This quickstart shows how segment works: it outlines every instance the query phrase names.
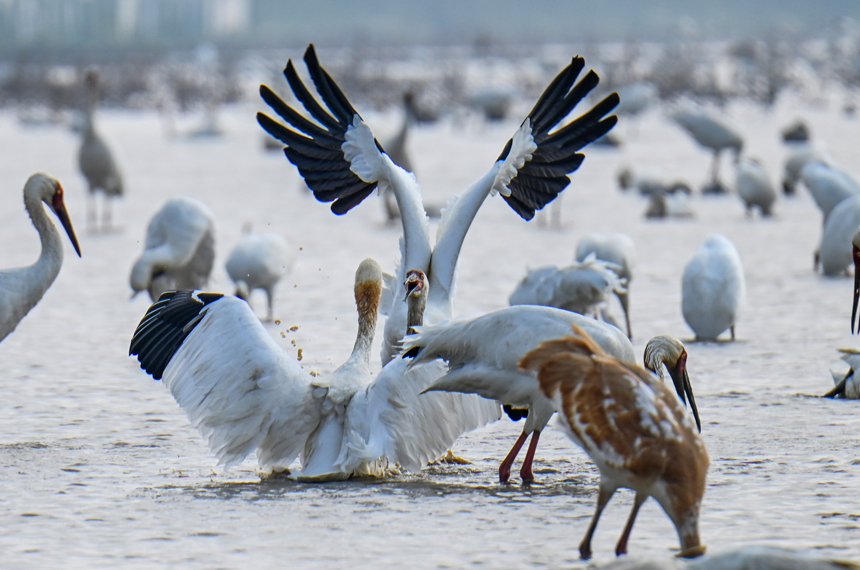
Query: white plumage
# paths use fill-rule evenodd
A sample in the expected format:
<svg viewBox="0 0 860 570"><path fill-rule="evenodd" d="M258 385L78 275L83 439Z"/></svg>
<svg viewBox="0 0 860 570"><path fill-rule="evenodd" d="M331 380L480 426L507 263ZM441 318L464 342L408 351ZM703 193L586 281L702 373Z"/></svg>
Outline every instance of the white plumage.
<svg viewBox="0 0 860 570"><path fill-rule="evenodd" d="M228 258L226 264L227 273L236 286L236 296L250 302L250 295L254 289L263 289L267 297L267 320L273 320L274 289L280 279L290 271L295 260L295 254L288 241L279 234L268 234L249 234L242 237Z"/></svg>
<svg viewBox="0 0 860 570"><path fill-rule="evenodd" d="M685 321L695 333L698 340L714 340L727 329L731 329L731 339L735 338L735 326L745 295L745 283L743 269L737 250L730 240L719 234L713 234L705 240L685 267L682 280L682 310Z"/></svg>
<svg viewBox="0 0 860 570"><path fill-rule="evenodd" d="M810 161L800 170L800 178L809 191L823 215L823 223L826 224L829 217L834 209L844 200L849 197L860 194L860 185L851 177L836 166L817 161Z"/></svg>
<svg viewBox="0 0 860 570"><path fill-rule="evenodd" d="M62 265L63 257L63 247L59 232L45 212L44 204L59 218L79 257L80 249L63 198L63 189L59 181L43 173L35 173L26 181L23 192L25 207L40 237L41 243L41 254L35 264L25 267L0 270L0 341L10 334L31 309L36 305L56 278Z"/></svg>
<svg viewBox="0 0 860 570"><path fill-rule="evenodd" d="M851 264L853 259L852 246L852 239L860 226L860 195L854 195L845 199L833 208L826 220L817 254L816 265L820 263L822 273L827 276L834 276L844 273Z"/></svg>
<svg viewBox="0 0 860 570"><path fill-rule="evenodd" d="M130 274L130 285L135 293L146 290L154 302L164 290L190 290L203 288L207 282L214 263L215 251L215 240L214 217L208 207L198 200L186 197L170 199L153 217L148 226L143 254L136 261Z"/></svg>
<svg viewBox="0 0 860 570"><path fill-rule="evenodd" d="M455 321L444 325L418 327L418 334L407 337L403 341L405 354L415 357L409 369L438 358L447 361L448 372L426 389L478 394L486 398L497 400L516 410L528 409L527 418L520 436L499 468L500 482L508 481L513 462L528 436L532 433L532 439L520 473L524 483L534 480L531 466L539 437L555 410L552 402L541 393L535 372L522 370L519 366L521 358L544 341L569 335L574 325L586 331L604 351L624 362L633 362L635 357L632 345L618 328L578 314L550 307L523 305L497 310L475 318ZM664 363L670 366L669 370L680 399L689 401L698 425L698 414L686 369L686 351L679 341L656 336L646 347L645 362L656 372Z"/></svg>
<svg viewBox="0 0 860 570"><path fill-rule="evenodd" d="M611 294L621 295L626 292L624 284L615 271L620 271L620 267L610 262L596 259L595 254L591 253L583 262L575 262L567 267L547 266L528 271L509 298L509 305L542 305L571 311L597 319L601 319L618 327L607 306Z"/></svg>
<svg viewBox="0 0 860 570"><path fill-rule="evenodd" d="M404 298L404 279L407 270L420 270L429 277L430 290L424 319L425 323L443 323L451 318L456 269L460 249L474 217L489 194L499 192L516 212L528 220L569 184L567 174L577 169L585 156L576 152L609 130L615 123L615 117L603 118L619 101L613 93L587 113L561 128L555 128L599 81L592 71L574 86L585 61L576 57L553 81L490 169L459 196L450 201L439 223L435 247L430 244L428 223L419 187L413 174L396 165L380 147L371 131L318 61L312 44L306 51L304 59L319 94L328 109L324 109L302 82L290 59L284 72L295 96L321 126L306 119L266 87L261 85L262 98L293 128L287 128L263 114L258 114L258 120L263 128L287 145L285 151L320 200L333 201L332 210L341 215L358 204L377 187L382 192L393 191L399 208L403 231L400 265L395 272L393 305L381 309L387 315L381 361L386 364L399 350L398 344L406 329L406 307L397 300Z"/></svg>
<svg viewBox="0 0 860 570"><path fill-rule="evenodd" d="M381 287L381 270L376 262L368 258L357 269L355 289L359 318L358 334L350 359L330 374L314 377L278 346L246 304L235 298L203 293L166 293L147 313L133 336L129 353L138 354L142 368L164 382L223 465L235 465L255 451L261 468L287 468L300 456L301 468L290 473L293 478L309 481L345 479L353 475L384 475L400 468L417 469L444 452L461 433L499 418L498 405L477 398L418 396L441 370L406 371L407 363L396 359L374 378L369 363ZM451 422L437 414L452 414Z"/></svg>
<svg viewBox="0 0 860 570"><path fill-rule="evenodd" d="M460 320L442 325L419 327L418 334L404 338L404 351L408 354L417 353L409 369L420 369L419 364L439 358L448 362L448 372L433 383L427 390L472 393L513 406L518 409L528 408L528 416L521 435L500 468L500 480L505 483L509 478L511 466L528 435L534 433L521 473L524 482L533 480L531 465L540 431L544 429L554 411L551 401L541 394L534 373L521 370L518 364L523 355L545 340L558 338L571 332L571 323L575 323L587 331L609 353L625 361L632 361L635 357L631 343L619 329L572 312L545 306L522 305L498 310L472 319Z"/></svg>
<svg viewBox="0 0 860 570"><path fill-rule="evenodd" d="M613 263L618 267L617 273L620 278L624 279L625 291L616 293L624 311L628 338L632 338L629 311L629 294L635 263L635 246L633 241L628 235L621 233L591 233L582 237L576 247L575 259L582 262L589 254L594 253L598 259Z"/></svg>
<svg viewBox="0 0 860 570"><path fill-rule="evenodd" d="M813 162L819 162L830 165L830 161L824 153L813 147L809 146L803 146L790 154L784 163L782 183L784 193L788 195L793 195L800 180L800 174L803 168L808 163Z"/></svg>
<svg viewBox="0 0 860 570"><path fill-rule="evenodd" d="M758 208L763 217L769 217L772 213L772 206L776 198L776 192L763 165L755 159L740 160L736 166L736 184L737 192L744 204L748 214L752 213L753 208Z"/></svg>

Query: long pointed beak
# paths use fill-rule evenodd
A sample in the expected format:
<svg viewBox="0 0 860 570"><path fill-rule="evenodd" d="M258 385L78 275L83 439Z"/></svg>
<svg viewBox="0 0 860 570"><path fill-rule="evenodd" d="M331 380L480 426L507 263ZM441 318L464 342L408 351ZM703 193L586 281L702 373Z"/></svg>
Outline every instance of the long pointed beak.
<svg viewBox="0 0 860 570"><path fill-rule="evenodd" d="M854 281L853 302L851 320L851 327L852 335L855 331L855 322L858 306L858 300L860 297L860 249L857 245L853 245L853 256L855 269L854 276ZM860 332L860 326L858 326L857 332Z"/></svg>
<svg viewBox="0 0 860 570"><path fill-rule="evenodd" d="M679 398L685 403L689 401L690 405L696 424L698 431L701 432L701 424L694 396L686 367L686 358L682 358L675 368L669 368L670 375Z"/></svg>
<svg viewBox="0 0 860 570"><path fill-rule="evenodd" d="M74 248L79 257L81 257L81 252L67 209L61 197L59 199L55 199L53 204L54 209Z"/></svg>

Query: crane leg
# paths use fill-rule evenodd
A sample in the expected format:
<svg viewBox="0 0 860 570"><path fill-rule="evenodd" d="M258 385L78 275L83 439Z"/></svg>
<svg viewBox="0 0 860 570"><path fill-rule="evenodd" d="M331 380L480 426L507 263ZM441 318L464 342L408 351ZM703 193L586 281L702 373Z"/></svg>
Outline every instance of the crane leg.
<svg viewBox="0 0 860 570"><path fill-rule="evenodd" d="M636 492L634 504L623 532L616 546L616 557L627 553L627 545L636 517L641 506L648 497L648 495Z"/></svg>
<svg viewBox="0 0 860 570"><path fill-rule="evenodd" d="M529 484L535 481L532 469L532 464L540 434L540 430L535 430L532 434L532 436L529 447L520 472L523 484Z"/></svg>
<svg viewBox="0 0 860 570"><path fill-rule="evenodd" d="M720 155L719 151L715 151L712 163L711 171L711 175L712 183L715 187L719 186L719 169L720 163L719 161Z"/></svg>
<svg viewBox="0 0 860 570"><path fill-rule="evenodd" d="M591 544L591 540L602 512L614 493L616 489L612 489L604 488L602 484L600 487L596 510L588 528L587 532L580 545L580 554L582 559L586 560L590 559L592 555Z"/></svg>
<svg viewBox="0 0 860 570"><path fill-rule="evenodd" d="M510 477L511 467L528 435L527 433L523 432L518 438L514 445L500 466L499 471L499 481L502 483L507 483Z"/></svg>

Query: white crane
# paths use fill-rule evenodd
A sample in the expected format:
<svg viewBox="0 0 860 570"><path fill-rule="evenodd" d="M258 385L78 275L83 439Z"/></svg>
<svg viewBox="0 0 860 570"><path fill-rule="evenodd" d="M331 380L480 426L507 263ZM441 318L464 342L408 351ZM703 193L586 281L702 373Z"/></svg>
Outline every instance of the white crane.
<svg viewBox="0 0 860 570"><path fill-rule="evenodd" d="M819 263L824 276L834 276L843 274L852 263L852 261L856 264L857 259L852 249L853 239L860 225L860 194L847 197L835 207L827 218L823 229L821 241L815 256L814 266L817 270Z"/></svg>
<svg viewBox="0 0 860 570"><path fill-rule="evenodd" d="M745 159L739 161L736 166L736 184L737 192L744 204L748 215L752 215L753 208L758 208L763 217L770 217L772 213L772 206L776 198L776 192L764 167L757 159Z"/></svg>
<svg viewBox="0 0 860 570"><path fill-rule="evenodd" d="M47 215L43 203L55 214L60 221L79 257L80 249L64 200L63 188L59 181L43 172L31 175L25 184L23 192L25 207L41 239L41 253L35 264L25 267L0 270L0 341L10 334L31 309L36 305L56 278L62 265L63 257L63 248L59 232L54 224Z"/></svg>
<svg viewBox="0 0 860 570"><path fill-rule="evenodd" d="M96 131L93 116L98 100L98 89L99 77L97 72L90 70L85 74L86 92L86 102L81 144L78 156L79 167L88 184L87 205L88 217L88 228L92 231L96 231L98 226L95 198L97 192L103 193L102 230L111 230L111 203L113 199L123 195L123 179L112 153L106 143Z"/></svg>
<svg viewBox="0 0 860 570"><path fill-rule="evenodd" d="M736 131L725 122L702 111L689 110L676 112L673 116L674 120L688 132L700 145L713 151L714 155L712 164L711 183L705 188L705 192L725 192L725 187L719 182L719 159L721 152L725 149L731 149L734 153L736 162L738 160L743 146L743 139Z"/></svg>
<svg viewBox="0 0 860 570"><path fill-rule="evenodd" d="M615 264L618 268L617 275L624 280L624 292L616 292L624 312L628 338L632 339L632 332L629 313L629 290L633 275L633 269L635 265L635 248L633 240L627 235L622 233L590 233L582 237L576 247L575 257L576 261L583 261L589 254L594 253L599 260L603 260Z"/></svg>
<svg viewBox="0 0 860 570"><path fill-rule="evenodd" d="M253 289L263 289L267 297L267 320L273 320L274 289L283 276L290 272L295 260L295 254L289 242L279 234L270 233L266 234L248 234L243 236L232 251L226 262L227 273L236 286L236 296L249 302Z"/></svg>
<svg viewBox="0 0 860 570"><path fill-rule="evenodd" d="M735 325L745 297L745 282L742 264L736 248L732 242L720 234L712 234L701 244L685 267L682 279L682 311L685 321L695 333L697 340L716 340L719 335L727 329L731 330L731 339L735 340Z"/></svg>
<svg viewBox="0 0 860 570"><path fill-rule="evenodd" d="M849 364L850 368L845 374L838 374L831 371L835 385L833 389L827 392L823 397L832 398L860 399L860 379L856 376L855 372L860 366L860 350L853 348L842 348L838 351L842 354L842 360Z"/></svg>
<svg viewBox="0 0 860 570"><path fill-rule="evenodd" d="M834 165L816 161L808 161L800 171L800 178L809 191L823 215L823 224L826 225L828 219L834 209L845 199L860 193L860 185L849 175Z"/></svg>
<svg viewBox="0 0 860 570"><path fill-rule="evenodd" d="M498 192L517 213L527 221L569 185L568 174L577 169L585 157L578 150L610 130L616 121L615 116L605 117L619 101L617 95L611 94L585 114L560 128L556 127L600 80L592 70L574 85L585 61L577 57L552 81L489 171L448 204L440 220L435 247L430 246L428 223L418 184L412 174L397 166L382 149L367 126L328 73L321 66L312 44L303 55L309 74L327 110L314 98L299 77L291 59L283 72L295 96L318 123L312 122L285 103L265 85L260 86L261 97L290 127L285 126L258 112L258 122L269 133L286 144L285 155L298 169L318 200L332 203L331 210L342 215L360 203L376 188L392 190L397 200L403 227L402 255L396 274L394 305L382 311L389 315L385 327L382 360L385 364L397 351L406 326L406 308L396 300L404 297L403 283L406 269L418 269L426 274L431 285L425 317L427 323L443 323L451 318L454 282L459 251L472 221L488 194Z"/></svg>
<svg viewBox="0 0 860 570"><path fill-rule="evenodd" d="M130 354L137 355L143 369L157 379L162 379L222 464L230 468L255 451L261 468L287 469L298 456L302 465L289 476L306 481L342 480L354 475L382 476L402 469L417 470L444 452L461 433L499 418L498 405L476 397L442 398L418 396L440 372L436 370L406 372L407 362L397 358L374 377L369 362L382 286L382 270L372 258L361 262L355 276L355 295L358 312L358 332L353 350L346 362L330 374L317 376L305 370L275 342L245 302L219 294L186 291L165 293L145 314L131 341Z"/></svg>
<svg viewBox="0 0 860 570"><path fill-rule="evenodd" d="M587 453L600 471L600 483L596 511L579 548L582 559L591 559L591 540L602 512L618 487L632 488L636 493L632 510L616 548L616 555L626 554L629 537L640 507L650 495L656 499L676 527L681 549L679 556L693 558L704 553L698 529L701 501L705 491L709 458L703 441L694 428L682 403L647 370L609 355L579 327L574 327L574 335L544 342L519 361L522 368L536 372L542 393L551 400L559 413L558 424L571 440Z"/></svg>
<svg viewBox="0 0 860 570"><path fill-rule="evenodd" d="M554 307L575 312L587 316L618 326L607 307L610 295L622 295L626 293L624 283L615 271L620 271L620 267L613 263L597 259L592 252L586 259L562 268L555 266L546 266L533 270L529 270L509 298L509 305L538 305Z"/></svg>
<svg viewBox="0 0 860 570"><path fill-rule="evenodd" d="M135 294L144 290L148 291L152 300L158 299L161 293L168 290L187 290L200 289L206 285L214 263L215 245L214 217L208 207L198 200L186 197L178 197L170 200L154 215L148 226L144 250L133 266L130 277L130 284Z"/></svg>
<svg viewBox="0 0 860 570"><path fill-rule="evenodd" d="M534 373L521 370L518 364L525 353L535 348L543 341L562 337L570 333L572 324L585 329L605 351L623 361L632 362L635 358L631 343L618 328L578 314L550 307L523 305L498 310L475 318L456 321L442 325L418 327L418 334L405 338L403 343L406 356L413 357L410 369L422 363L440 359L448 362L448 372L426 389L478 394L486 398L497 400L516 410L528 410L521 415L527 418L521 434L499 468L500 482L507 482L516 456L531 433L532 439L520 472L523 483L534 479L531 465L540 434L554 412L552 404L540 391ZM659 359L667 364L680 398L685 401L688 397L698 424L698 414L686 369L686 352L680 342L670 348L665 341L656 339L646 349L646 362L650 366Z"/></svg>

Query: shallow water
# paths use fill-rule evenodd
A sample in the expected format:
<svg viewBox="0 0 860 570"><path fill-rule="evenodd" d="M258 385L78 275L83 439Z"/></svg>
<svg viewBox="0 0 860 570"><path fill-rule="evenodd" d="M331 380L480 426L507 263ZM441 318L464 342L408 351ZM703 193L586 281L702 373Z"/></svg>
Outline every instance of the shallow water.
<svg viewBox="0 0 860 570"><path fill-rule="evenodd" d="M162 566L188 568L311 567L464 567L583 566L576 549L595 507L597 473L583 453L553 428L543 435L534 466L540 483L528 488L498 486L496 469L521 426L506 419L460 438L453 450L473 464L436 466L392 479L313 484L259 480L253 460L224 473L165 388L144 374L127 354L131 334L150 302L141 296L129 301L128 272L139 251L149 217L171 196L182 194L203 199L216 214L218 254L211 290L230 291L223 263L247 220L259 231L278 231L300 249L295 269L280 288L275 310L282 323L267 327L286 351L304 350L306 368L328 371L347 358L354 334L352 274L362 257L374 256L390 271L396 258L398 229L383 225L382 205L375 197L340 219L302 190L297 174L280 153L265 154L251 108L236 108L223 114L226 137L210 140L165 139L155 115L103 112L99 117L102 134L117 149L129 191L116 210L117 232L98 234L87 232L83 180L76 170L77 139L69 132L52 129L23 130L9 113L0 113L0 140L8 151L0 164L0 268L32 263L40 244L21 207L21 189L29 173L43 169L62 180L84 254L79 260L67 244L64 268L44 299L0 346L0 526L0 567L127 568ZM849 333L851 281L812 274L812 254L820 235L821 217L807 193L776 203L774 220L747 219L737 197L694 198L695 220L646 222L642 199L616 191L614 176L620 165L660 167L669 177L704 183L710 157L656 111L646 114L634 129L618 126L626 145L619 151L592 149L562 201L563 228L551 229L519 220L498 197L489 199L476 219L462 250L456 313L463 317L502 307L527 266L568 263L580 236L592 231L626 231L636 240L638 258L630 295L636 351L657 333L691 338L680 312L680 282L684 265L707 234L721 232L736 243L746 270L747 304L737 328L738 342L688 343L689 365L711 461L700 531L711 552L749 543L780 546L860 559L860 435L857 402L817 399L832 386L828 367L838 367L836 347L857 345ZM410 143L427 202L442 203L489 167L517 125L512 122L490 127L437 125L416 130ZM753 106L735 105L729 111L747 136L746 149L763 159L775 181L787 150L778 143L778 129L795 117L801 102L791 100L767 115ZM648 501L640 514L629 545L632 556L669 557L678 545L673 527L654 501ZM851 166L857 125L844 122L833 107L803 114L840 163ZM593 543L597 564L609 561L632 502L632 492L621 490L603 515ZM253 298L260 315L264 312L263 296Z"/></svg>

